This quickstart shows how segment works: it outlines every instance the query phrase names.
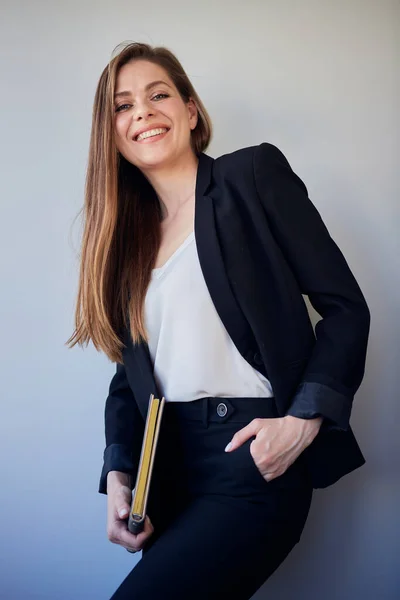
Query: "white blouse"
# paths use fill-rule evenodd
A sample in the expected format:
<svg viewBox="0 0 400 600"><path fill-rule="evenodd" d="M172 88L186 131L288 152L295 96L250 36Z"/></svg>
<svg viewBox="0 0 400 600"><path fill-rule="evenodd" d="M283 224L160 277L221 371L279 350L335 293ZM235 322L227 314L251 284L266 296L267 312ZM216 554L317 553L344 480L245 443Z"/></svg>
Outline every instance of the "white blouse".
<svg viewBox="0 0 400 600"><path fill-rule="evenodd" d="M191 401L205 396L220 397L272 397L274 394L269 380L247 362L238 351L222 322L214 306L202 273L198 257L194 230L189 235L162 267L153 270L145 301L145 323L149 337L149 349L153 364L155 381L166 401Z"/></svg>

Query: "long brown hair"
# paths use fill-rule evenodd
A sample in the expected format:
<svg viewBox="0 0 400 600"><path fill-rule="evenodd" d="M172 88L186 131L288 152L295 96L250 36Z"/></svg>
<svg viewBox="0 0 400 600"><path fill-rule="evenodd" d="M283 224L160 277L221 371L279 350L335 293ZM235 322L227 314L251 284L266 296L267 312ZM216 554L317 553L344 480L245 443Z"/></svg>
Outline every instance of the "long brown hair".
<svg viewBox="0 0 400 600"><path fill-rule="evenodd" d="M123 336L124 328L129 327L133 343L149 342L143 316L144 300L161 241L161 206L154 189L140 170L121 155L116 146L114 138L114 92L118 73L121 67L130 61L140 59L151 61L165 69L185 103L192 98L197 107L198 119L196 126L191 132L191 146L196 155L205 150L209 144L212 136L212 125L209 115L179 61L171 51L164 47L152 47L146 43L130 42L110 61L101 74L95 94L84 197L84 226L80 259L80 271L75 318L75 331L65 344L72 347L77 343L82 346L91 340L98 351L102 351L114 362L122 362Z"/></svg>

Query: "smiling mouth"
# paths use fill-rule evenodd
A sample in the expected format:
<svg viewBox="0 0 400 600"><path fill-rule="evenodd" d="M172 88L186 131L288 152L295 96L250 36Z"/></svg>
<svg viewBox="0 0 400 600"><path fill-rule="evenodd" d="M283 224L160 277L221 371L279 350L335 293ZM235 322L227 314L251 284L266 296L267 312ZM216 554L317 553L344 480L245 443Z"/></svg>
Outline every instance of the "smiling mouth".
<svg viewBox="0 0 400 600"><path fill-rule="evenodd" d="M164 131L161 133L154 134L143 138L139 140L138 139L139 134L134 137L133 140L137 142L143 142L148 140L152 140L163 136L170 131L170 128L166 128L166 131Z"/></svg>

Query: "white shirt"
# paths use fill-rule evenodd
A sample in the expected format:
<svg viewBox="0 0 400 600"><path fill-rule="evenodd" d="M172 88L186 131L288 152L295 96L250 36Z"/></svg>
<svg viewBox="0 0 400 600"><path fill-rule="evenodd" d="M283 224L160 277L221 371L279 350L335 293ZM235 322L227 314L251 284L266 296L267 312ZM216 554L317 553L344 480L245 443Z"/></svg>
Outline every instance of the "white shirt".
<svg viewBox="0 0 400 600"><path fill-rule="evenodd" d="M238 351L221 320L215 308L204 279L198 257L194 230L189 235L162 267L153 270L145 301L145 323L149 337L149 350L153 362L154 376L160 391L167 401L191 401L205 396L222 397L272 397L274 394L269 380L247 362Z"/></svg>

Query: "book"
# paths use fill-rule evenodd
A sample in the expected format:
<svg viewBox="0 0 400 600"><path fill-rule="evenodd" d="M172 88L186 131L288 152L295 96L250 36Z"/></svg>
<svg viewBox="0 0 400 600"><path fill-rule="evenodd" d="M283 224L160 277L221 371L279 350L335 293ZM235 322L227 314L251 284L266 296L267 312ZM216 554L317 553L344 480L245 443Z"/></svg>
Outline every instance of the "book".
<svg viewBox="0 0 400 600"><path fill-rule="evenodd" d="M128 530L133 533L137 534L143 531L146 514L146 510L152 475L160 428L165 402L165 398L156 398L154 394L150 394L143 439L135 487L132 494L132 500L128 523Z"/></svg>

